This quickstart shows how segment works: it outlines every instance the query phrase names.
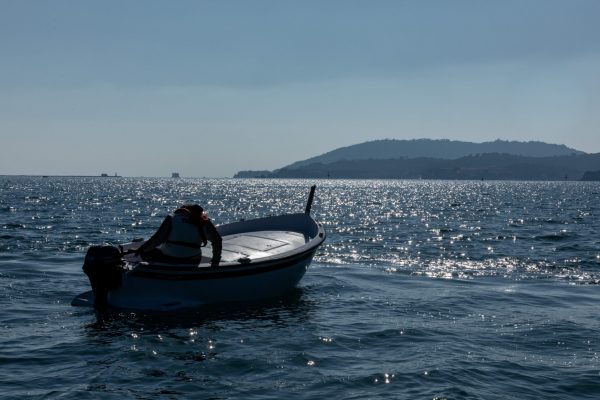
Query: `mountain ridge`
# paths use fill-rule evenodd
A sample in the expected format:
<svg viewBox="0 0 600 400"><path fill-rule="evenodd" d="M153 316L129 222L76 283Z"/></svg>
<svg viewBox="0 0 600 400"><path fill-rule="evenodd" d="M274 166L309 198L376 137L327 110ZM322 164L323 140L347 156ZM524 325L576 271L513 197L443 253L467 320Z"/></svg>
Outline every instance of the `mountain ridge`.
<svg viewBox="0 0 600 400"><path fill-rule="evenodd" d="M562 144L550 144L538 141L530 141L526 142L498 140L480 143L442 139L380 139L338 148L314 157L292 163L282 168L296 168L314 163L329 163L342 160L413 158L427 157L445 159L455 159L470 155L492 153L521 155L525 156L542 157L559 155L584 154L584 152L570 148Z"/></svg>
<svg viewBox="0 0 600 400"><path fill-rule="evenodd" d="M589 154L566 146L533 141L523 142L497 140L493 142L476 143L446 140L418 139L414 140L383 139L340 148L272 171L239 171L234 178L352 178L375 179L379 178L398 179L486 179L545 180L582 179L586 172L600 169L600 154Z"/></svg>

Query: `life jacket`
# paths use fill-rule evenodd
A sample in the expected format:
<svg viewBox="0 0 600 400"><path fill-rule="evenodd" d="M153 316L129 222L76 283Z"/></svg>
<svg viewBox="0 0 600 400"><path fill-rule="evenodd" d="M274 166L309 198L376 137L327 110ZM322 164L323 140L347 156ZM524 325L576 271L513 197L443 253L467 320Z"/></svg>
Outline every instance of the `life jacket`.
<svg viewBox="0 0 600 400"><path fill-rule="evenodd" d="M159 247L162 253L170 257L183 258L189 258L198 257L202 254L201 249L202 245L206 243L206 238L199 220L203 219L201 216L196 218L187 210L180 212L180 208L172 215L171 228L168 237L165 243L161 244Z"/></svg>

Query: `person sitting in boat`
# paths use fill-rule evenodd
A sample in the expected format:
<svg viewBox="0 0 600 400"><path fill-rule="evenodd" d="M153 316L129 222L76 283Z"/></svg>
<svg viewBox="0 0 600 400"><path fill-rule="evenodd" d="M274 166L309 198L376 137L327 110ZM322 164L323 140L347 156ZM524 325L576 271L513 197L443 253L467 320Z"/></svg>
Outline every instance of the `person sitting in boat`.
<svg viewBox="0 0 600 400"><path fill-rule="evenodd" d="M199 259L202 254L201 248L210 240L212 247L212 253L211 266L217 266L221 260L222 238L218 231L201 206L195 205L184 205L175 210L173 214L167 216L157 231L152 237L136 250L136 253L145 259L152 259L165 260L176 259L177 261L189 259Z"/></svg>

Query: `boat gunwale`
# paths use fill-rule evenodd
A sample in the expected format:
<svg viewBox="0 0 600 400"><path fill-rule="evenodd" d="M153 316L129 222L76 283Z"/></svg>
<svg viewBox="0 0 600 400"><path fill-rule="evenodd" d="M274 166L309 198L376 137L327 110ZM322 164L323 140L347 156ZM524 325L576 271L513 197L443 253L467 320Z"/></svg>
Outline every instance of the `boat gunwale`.
<svg viewBox="0 0 600 400"><path fill-rule="evenodd" d="M311 259L316 251L316 245L299 254L295 254L287 257L274 260L261 261L247 264L240 264L221 267L199 268L188 271L176 270L178 271L171 271L163 269L157 269L147 268L150 266L139 267L127 273L129 277L163 280L195 280L224 279L255 275L288 268L295 266L306 259Z"/></svg>
<svg viewBox="0 0 600 400"><path fill-rule="evenodd" d="M221 263L216 267L199 267L205 263L197 264L181 265L166 263L139 262L130 270L125 273L131 277L141 277L151 279L166 279L170 280L191 279L215 279L258 274L289 267L301 262L303 258L313 255L326 238L326 234L322 225L308 214L285 214L279 216L267 217L233 223L221 226L228 226L246 222L250 223L263 220L289 216L307 216L317 229L315 235L304 244L281 254L277 254L243 263L238 261ZM295 230L299 233L306 233L306 230Z"/></svg>

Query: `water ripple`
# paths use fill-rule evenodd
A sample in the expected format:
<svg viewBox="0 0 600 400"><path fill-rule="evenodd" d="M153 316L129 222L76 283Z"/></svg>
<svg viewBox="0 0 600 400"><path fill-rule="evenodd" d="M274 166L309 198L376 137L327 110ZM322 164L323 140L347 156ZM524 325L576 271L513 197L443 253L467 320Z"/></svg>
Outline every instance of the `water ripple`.
<svg viewBox="0 0 600 400"><path fill-rule="evenodd" d="M0 360L0 388L6 398L281 398L310 399L327 397L352 399L375 398L480 399L595 398L600 391L600 319L598 315L600 268L598 183L556 182L320 181L313 210L329 234L299 288L288 296L256 303L215 306L179 314L116 312L101 313L69 306L71 297L89 288L80 263L89 244L118 243L151 235L167 213L184 202L201 202L217 224L304 210L309 180L277 180L0 177Z"/></svg>

